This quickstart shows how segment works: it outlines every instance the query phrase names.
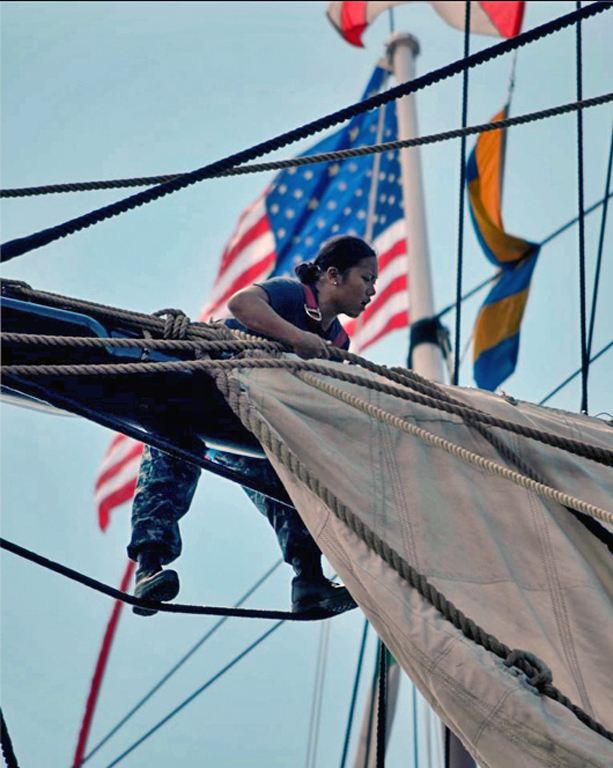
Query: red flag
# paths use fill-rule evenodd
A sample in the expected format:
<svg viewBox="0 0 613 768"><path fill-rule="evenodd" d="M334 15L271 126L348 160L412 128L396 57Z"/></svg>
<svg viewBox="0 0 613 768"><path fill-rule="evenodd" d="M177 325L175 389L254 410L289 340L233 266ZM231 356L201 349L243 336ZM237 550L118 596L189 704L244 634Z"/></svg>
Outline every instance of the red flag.
<svg viewBox="0 0 613 768"><path fill-rule="evenodd" d="M412 0L402 0L398 2L329 2L326 14L330 21L348 43L358 47L363 47L362 34L380 13L395 6L406 4ZM520 33L523 18L525 2L516 2L472 2L470 32L475 33L510 38ZM465 3L452 1L442 2L433 1L429 3L440 17L450 25L458 29L464 29L465 17Z"/></svg>

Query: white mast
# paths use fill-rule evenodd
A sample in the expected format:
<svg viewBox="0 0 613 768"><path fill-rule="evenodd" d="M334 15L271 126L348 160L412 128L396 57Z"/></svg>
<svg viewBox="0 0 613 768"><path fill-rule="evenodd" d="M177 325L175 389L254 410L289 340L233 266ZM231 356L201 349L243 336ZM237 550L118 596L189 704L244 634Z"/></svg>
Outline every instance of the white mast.
<svg viewBox="0 0 613 768"><path fill-rule="evenodd" d="M409 311L411 324L435 316L423 191L422 175L419 146L400 149L400 160L405 221L407 229ZM406 33L393 33L387 41L387 50L397 84L414 80L415 71L414 60L419 53L419 43L415 37ZM412 349L412 369L417 373L436 382L444 383L444 372L441 348L436 343L422 342ZM401 141L418 137L417 119L414 95L408 94L397 101L398 137ZM475 763L458 738L449 730L447 737L449 744L449 765L455 768L473 768ZM426 704L421 716L427 721L434 714ZM441 723L441 736L445 739L445 726Z"/></svg>
<svg viewBox="0 0 613 768"><path fill-rule="evenodd" d="M407 229L409 310L411 324L434 316L434 306L422 185L422 176L419 147L400 149L400 160L405 218ZM388 40L387 49L397 83L410 82L414 77L414 59L419 52L419 45L416 38L406 33L393 33ZM413 348L412 368L421 375L444 384L443 360L440 347L434 343L424 342ZM399 140L415 138L418 134L414 94L409 94L396 101Z"/></svg>

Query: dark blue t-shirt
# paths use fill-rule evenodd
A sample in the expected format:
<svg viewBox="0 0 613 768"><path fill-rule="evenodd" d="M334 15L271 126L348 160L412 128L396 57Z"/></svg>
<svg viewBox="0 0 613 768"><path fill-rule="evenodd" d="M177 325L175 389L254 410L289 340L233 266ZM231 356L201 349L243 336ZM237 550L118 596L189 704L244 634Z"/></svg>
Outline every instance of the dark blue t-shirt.
<svg viewBox="0 0 613 768"><path fill-rule="evenodd" d="M303 284L299 280L283 277L275 277L256 285L266 292L272 309L284 319L302 330L314 332L313 324L305 310L306 298ZM343 328L336 317L327 332L323 332L320 327L317 333L327 340L334 340ZM234 318L229 318L223 322L231 328L253 333L244 325ZM348 349L349 345L348 338L342 348Z"/></svg>

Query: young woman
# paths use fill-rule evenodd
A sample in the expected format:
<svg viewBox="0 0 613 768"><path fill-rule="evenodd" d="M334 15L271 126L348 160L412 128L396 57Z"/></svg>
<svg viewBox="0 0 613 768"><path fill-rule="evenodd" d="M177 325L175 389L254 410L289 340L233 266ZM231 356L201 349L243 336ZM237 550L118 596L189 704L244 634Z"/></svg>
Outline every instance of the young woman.
<svg viewBox="0 0 613 768"><path fill-rule="evenodd" d="M303 358L329 358L331 345L349 349L349 339L338 319L339 314L357 319L374 295L378 271L376 253L363 239L350 236L339 236L325 243L314 261L301 264L296 268L297 279L277 277L241 290L230 299L228 305L233 317L225 321L228 326L281 341ZM143 454L132 511L132 535L127 554L138 563L135 596L160 601L172 600L179 593L179 581L176 572L161 567L179 557L182 546L178 522L188 510L196 489L201 470L146 445ZM261 493L245 488L246 493L274 528L284 559L294 570L291 594L291 610L324 618L357 607L346 588L325 578L321 563L321 552L295 509ZM266 487L283 491L282 484L268 461L217 451L216 461L257 479ZM134 606L133 611L140 615L153 615L156 610Z"/></svg>

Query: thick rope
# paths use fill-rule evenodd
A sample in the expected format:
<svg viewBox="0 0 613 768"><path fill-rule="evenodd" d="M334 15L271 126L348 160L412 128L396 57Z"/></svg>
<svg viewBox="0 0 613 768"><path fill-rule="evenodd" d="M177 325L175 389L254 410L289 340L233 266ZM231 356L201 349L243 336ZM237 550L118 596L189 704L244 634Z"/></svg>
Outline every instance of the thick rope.
<svg viewBox="0 0 613 768"><path fill-rule="evenodd" d="M242 166L218 173L209 178L219 178L281 170L320 163L339 162L347 159L389 152L405 148L423 146L533 122L605 104L613 100L613 94L609 93L596 97L497 121L474 125L420 137L393 141L282 160ZM168 175L129 179L89 182L80 182L0 190L0 198L14 198L64 192L89 191L136 186L148 186L180 178L185 174L172 174Z"/></svg>
<svg viewBox="0 0 613 768"><path fill-rule="evenodd" d="M308 621L317 620L317 617L284 611L277 611L228 607L205 606L158 602L153 600L143 600L96 580L68 567L42 556L3 538L0 538L0 547L17 555L101 593L131 605L152 608L162 612L182 614L223 616L244 618L277 619L296 621Z"/></svg>
<svg viewBox="0 0 613 768"><path fill-rule="evenodd" d="M280 357L210 360L206 359L162 362L133 361L128 363L80 364L3 365L5 373L31 377L37 376L130 375L160 371L176 372L200 370L214 376L219 370L269 368L283 368L294 372L299 370L320 373L350 383L366 387L491 426L498 427L567 451L609 466L613 466L613 451L583 442L561 437L497 418L476 409L454 402L430 381L407 369L391 369L371 362L352 353L334 350L334 357L362 367L402 385L398 387L361 377L344 367L336 368L312 360L288 359ZM71 345L105 346L104 341L113 346L147 346L162 343L149 340L85 339L67 342ZM234 344L250 343L250 335L225 329L238 337L228 342L228 349L235 349ZM263 348L280 354L284 348L275 342L263 342ZM198 346L223 350L225 341L199 343ZM9 341L16 335L1 333L1 339ZM38 343L45 343L45 336L35 335ZM22 334L17 334L17 343L23 343ZM205 333L209 338L215 331L210 328ZM73 337L57 337L61 340ZM178 342L170 341L169 346Z"/></svg>
<svg viewBox="0 0 613 768"><path fill-rule="evenodd" d="M217 385L226 396L229 404L243 423L278 460L290 472L328 507L332 513L362 540L365 544L391 567L450 622L468 638L505 661L510 666L515 666L523 672L539 692L566 706L576 717L593 730L613 742L613 734L573 703L552 684L546 665L529 652L511 649L486 632L460 611L431 584L345 505L305 467L295 454L273 433L268 426L240 395L237 384L220 375Z"/></svg>
<svg viewBox="0 0 613 768"><path fill-rule="evenodd" d="M435 435L422 428L415 426L404 419L390 414L377 407L330 384L322 381L312 374L301 372L296 374L301 380L391 427L417 438L422 442L430 446L444 451L463 461L489 473L510 481L547 499L613 525L613 513L607 511L533 480Z"/></svg>
<svg viewBox="0 0 613 768"><path fill-rule="evenodd" d="M1 748L5 763L7 768L18 768L18 763L14 751L11 739L7 728L2 710L0 708L0 738Z"/></svg>
<svg viewBox="0 0 613 768"><path fill-rule="evenodd" d="M308 137L365 112L446 79L468 68L476 66L571 25L581 18L588 18L610 8L613 2L596 3L493 46L478 53L421 77L399 85L385 92L308 124L206 166L69 221L25 237L12 240L3 245L0 261L6 261L115 216L156 200L256 158Z"/></svg>

